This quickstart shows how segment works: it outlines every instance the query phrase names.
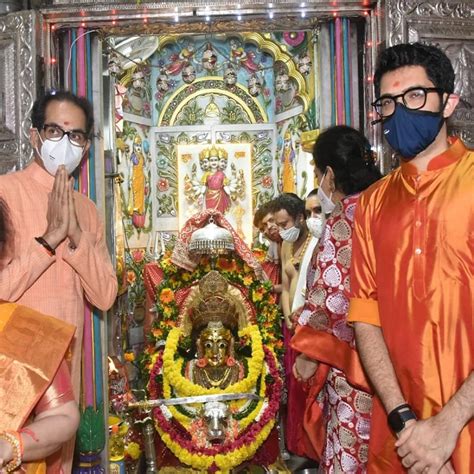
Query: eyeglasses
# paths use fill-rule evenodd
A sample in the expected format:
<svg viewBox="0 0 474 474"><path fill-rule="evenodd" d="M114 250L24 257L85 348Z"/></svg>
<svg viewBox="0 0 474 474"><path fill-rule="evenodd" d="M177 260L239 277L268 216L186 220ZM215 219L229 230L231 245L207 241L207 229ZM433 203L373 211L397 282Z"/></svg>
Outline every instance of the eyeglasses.
<svg viewBox="0 0 474 474"><path fill-rule="evenodd" d="M80 147L84 147L88 141L88 136L85 132L73 130L71 131L66 131L62 129L62 128L55 124L46 124L42 127L46 138L53 141L59 141L66 135L72 145Z"/></svg>
<svg viewBox="0 0 474 474"><path fill-rule="evenodd" d="M397 101L401 96L404 105L409 109L414 110L418 110L425 106L428 94L432 92L435 92L441 95L444 91L438 88L413 87L405 91L404 93L392 96L390 95L384 95L372 103L372 105L375 109L378 115L382 118L390 117L395 112Z"/></svg>

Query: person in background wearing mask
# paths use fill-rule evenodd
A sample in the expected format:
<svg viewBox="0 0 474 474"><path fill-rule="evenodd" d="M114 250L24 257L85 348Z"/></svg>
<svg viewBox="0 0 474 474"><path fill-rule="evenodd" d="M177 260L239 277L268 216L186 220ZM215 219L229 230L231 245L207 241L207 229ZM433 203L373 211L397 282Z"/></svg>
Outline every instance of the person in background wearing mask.
<svg viewBox="0 0 474 474"><path fill-rule="evenodd" d="M310 260L311 250L310 245L314 240L306 225L305 204L296 194L284 193L271 201L271 210L274 216L274 220L278 227L280 236L283 241L281 250L282 286L281 304L285 322L283 329L285 348L284 363L287 387L287 413L285 427L285 439L288 451L299 456L307 458L309 457L303 448L304 444L300 441L303 434L301 428L301 419L303 415L304 403L306 396L302 386L293 376L292 369L295 355L289 345L292 334L292 324L291 315L300 271L305 275L307 271L302 269L303 263Z"/></svg>
<svg viewBox="0 0 474 474"><path fill-rule="evenodd" d="M34 160L23 170L0 177L0 196L9 208L14 238L0 272L0 299L24 305L73 325L76 329L68 361L70 366L74 397L79 401L80 379L80 367L84 313L84 298L101 310L108 310L115 300L117 289L117 279L106 247L102 223L94 203L85 196L73 191L73 179L69 176L77 167L89 149L93 125L92 108L88 101L69 92L54 92L39 98L33 105L30 141L34 150ZM63 450L63 470L70 473L74 443L70 442Z"/></svg>
<svg viewBox="0 0 474 474"><path fill-rule="evenodd" d="M321 205L318 196L318 189L314 188L307 196L305 202L306 215L306 219L307 225L311 233L319 238L321 234L323 229L324 219L324 215L322 212Z"/></svg>
<svg viewBox="0 0 474 474"><path fill-rule="evenodd" d="M282 279L282 294L281 299L282 309L286 325L288 329L292 329L292 322L290 318L296 286L301 265L304 255L312 238L306 225L306 217L304 201L295 194L289 193L283 193L271 202L271 209L282 240L281 257Z"/></svg>
<svg viewBox="0 0 474 474"><path fill-rule="evenodd" d="M259 207L255 213L253 223L254 225L269 242L267 253L265 260L262 264L262 267L266 274L273 284L273 292L279 296L282 290L281 283L281 246L282 240L280 236L278 227L275 223L274 215L271 211L271 201L269 201Z"/></svg>
<svg viewBox="0 0 474 474"><path fill-rule="evenodd" d="M372 472L449 473L470 474L474 472L474 329L473 308L474 152L466 148L460 139L448 136L446 121L452 114L460 98L453 93L455 75L449 58L437 47L417 43L397 45L382 52L374 78L376 100L373 105L379 115L387 141L401 157L401 166L361 195L355 219L349 320L354 323L358 348L364 367L377 394L374 401L369 459Z"/></svg>
<svg viewBox="0 0 474 474"><path fill-rule="evenodd" d="M335 126L324 131L316 140L314 151L315 172L319 185L317 193L323 213L329 215L319 244L313 256L308 273L308 288L303 308L298 312L297 327L290 346L299 353L294 363L294 376L308 385L305 414L300 420L310 444L304 448L320 461L320 472L366 472L366 467L372 399L368 382L365 377L356 351L353 330L347 323L351 272L350 262L353 219L360 192L379 179L381 175L375 164L369 142L359 131L347 126Z"/></svg>
<svg viewBox="0 0 474 474"><path fill-rule="evenodd" d="M301 264L298 272L298 276L294 292L291 309L291 314L294 315L304 304L307 285L307 273L310 262L315 249L322 234L324 226L325 218L322 212L319 199L317 195L317 189L315 189L308 194L305 202L306 218L306 225L311 236L309 243L302 257ZM294 317L290 316L292 324L294 324Z"/></svg>

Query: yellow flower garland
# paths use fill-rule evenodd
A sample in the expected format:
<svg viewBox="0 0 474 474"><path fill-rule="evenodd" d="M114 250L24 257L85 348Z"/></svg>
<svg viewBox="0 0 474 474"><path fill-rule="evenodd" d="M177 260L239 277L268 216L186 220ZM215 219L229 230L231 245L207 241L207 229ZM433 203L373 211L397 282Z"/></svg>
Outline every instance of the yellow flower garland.
<svg viewBox="0 0 474 474"><path fill-rule="evenodd" d="M256 416L261 412L265 399L266 385L265 381L266 371L266 364L263 364L260 382L260 389L259 394L261 398L258 402L255 408L245 417L239 420L239 427L242 432L248 425L254 421Z"/></svg>
<svg viewBox="0 0 474 474"><path fill-rule="evenodd" d="M163 380L167 379L167 383L172 387L177 395L181 397L206 395L226 393L249 393L256 384L262 369L264 358L264 353L262 345L262 341L258 327L255 325L250 325L238 332L240 337L249 336L251 340L252 356L249 362L249 369L247 377L236 383L229 385L226 389L214 388L205 388L191 382L182 375L181 370L176 370L176 363L175 356L182 331L180 328L173 328L168 335L163 355Z"/></svg>
<svg viewBox="0 0 474 474"><path fill-rule="evenodd" d="M163 355L163 394L165 398L171 398L171 386L179 396L188 396L207 395L219 393L249 393L256 384L259 377L261 377L259 394L263 399L266 389L265 379L266 373L266 367L260 331L256 325L251 325L238 332L240 337L249 336L251 341L252 355L249 361L249 369L247 377L223 390L217 388L207 389L191 382L182 375L182 369L183 359L174 359L182 332L180 328L174 328L169 333ZM256 436L254 442L229 452L212 456L192 454L176 442L155 423L156 428L162 440L167 447L180 461L196 469L208 470L214 462L222 472L226 472L253 456L269 435L275 424L275 418L266 424ZM264 401L262 398L258 403L255 409L239 422L240 430L246 428L255 418L262 409ZM189 426L191 419L170 405L169 410L178 422L185 426Z"/></svg>
<svg viewBox="0 0 474 474"><path fill-rule="evenodd" d="M167 407L171 413L176 420L185 427L189 427L193 419L189 417L177 410L175 406L171 405ZM171 387L169 383L167 378L163 377L163 395L165 399L171 398ZM181 359L175 362L180 366L175 368L181 373L183 361L185 360Z"/></svg>
<svg viewBox="0 0 474 474"><path fill-rule="evenodd" d="M218 454L213 456L193 454L189 452L177 443L171 439L171 437L161 429L156 422L155 426L162 440L169 450L182 462L196 469L208 470L214 462L221 471L228 471L253 456L259 448L268 437L275 424L275 419L268 422L256 436L254 442L224 454Z"/></svg>
<svg viewBox="0 0 474 474"><path fill-rule="evenodd" d="M239 427L240 431L244 430L255 418L261 411L265 400L266 385L265 380L266 372L266 364L263 364L260 382L260 387L259 394L261 398L254 409L245 417L239 420ZM188 428L194 419L181 412L172 405L169 405L168 409L177 421L186 428ZM171 398L171 387L167 379L168 378L163 378L163 395L165 399ZM182 365L184 362L183 358L176 361L177 365L176 369L180 372L182 372Z"/></svg>

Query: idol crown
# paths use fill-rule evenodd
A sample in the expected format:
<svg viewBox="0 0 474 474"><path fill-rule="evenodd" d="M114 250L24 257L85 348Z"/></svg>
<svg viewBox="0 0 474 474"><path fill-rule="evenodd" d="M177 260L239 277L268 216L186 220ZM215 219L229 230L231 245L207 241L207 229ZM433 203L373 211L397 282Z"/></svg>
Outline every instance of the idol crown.
<svg viewBox="0 0 474 474"><path fill-rule="evenodd" d="M238 317L235 302L228 290L228 283L217 271L213 270L202 278L199 284L199 296L196 304L192 310L192 323L194 328L199 329L207 326L209 322L221 322L226 327L230 329L236 329L238 326Z"/></svg>

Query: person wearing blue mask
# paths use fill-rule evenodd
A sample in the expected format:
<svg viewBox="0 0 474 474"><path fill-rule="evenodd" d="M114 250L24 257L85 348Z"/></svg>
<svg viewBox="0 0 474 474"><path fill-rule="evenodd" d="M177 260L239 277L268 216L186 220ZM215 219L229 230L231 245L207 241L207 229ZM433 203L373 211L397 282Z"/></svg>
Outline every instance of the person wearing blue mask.
<svg viewBox="0 0 474 474"><path fill-rule="evenodd" d="M394 472L425 473L474 473L474 338L472 293L474 208L473 188L474 178L474 153L458 138L448 136L447 122L460 100L454 92L455 73L448 57L437 47L415 43L396 45L382 52L374 78L376 100L373 104L381 122L385 138L401 159L401 166L362 194L357 208L354 227L349 321L354 323L357 347L365 370L378 396L374 398L369 456L370 471L376 473Z"/></svg>

